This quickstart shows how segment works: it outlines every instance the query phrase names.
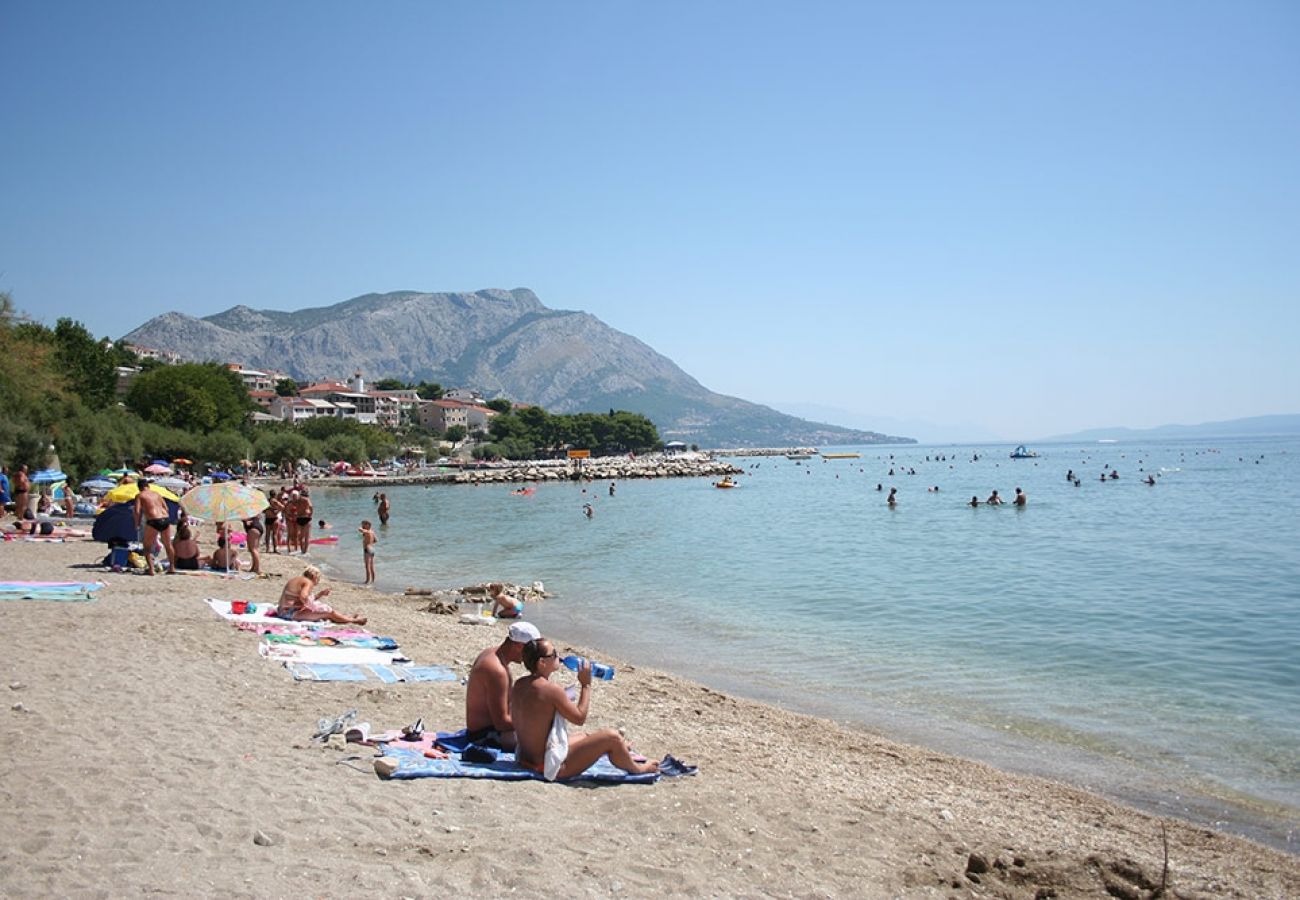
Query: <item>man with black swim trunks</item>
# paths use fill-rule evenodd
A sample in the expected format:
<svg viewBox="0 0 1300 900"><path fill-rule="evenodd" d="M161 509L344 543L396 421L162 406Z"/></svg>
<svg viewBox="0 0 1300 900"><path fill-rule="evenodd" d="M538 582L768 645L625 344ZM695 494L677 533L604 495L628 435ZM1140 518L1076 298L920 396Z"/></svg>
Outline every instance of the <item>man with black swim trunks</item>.
<svg viewBox="0 0 1300 900"><path fill-rule="evenodd" d="M175 572L175 556L170 536L170 513L162 496L151 489L149 479L141 479L138 483L139 490L134 505L134 517L137 530L141 527L142 519L144 524L143 536L142 540L147 563L147 571L150 576L155 574L153 560L156 544L160 539L168 557L168 574Z"/></svg>

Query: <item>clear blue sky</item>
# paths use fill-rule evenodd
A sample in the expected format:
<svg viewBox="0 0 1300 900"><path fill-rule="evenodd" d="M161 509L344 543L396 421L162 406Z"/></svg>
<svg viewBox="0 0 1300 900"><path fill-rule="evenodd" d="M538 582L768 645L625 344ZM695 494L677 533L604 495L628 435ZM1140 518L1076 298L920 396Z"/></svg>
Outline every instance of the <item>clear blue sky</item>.
<svg viewBox="0 0 1300 900"><path fill-rule="evenodd" d="M1300 3L765 3L54 3L0 3L0 283L20 308L47 322L67 315L112 338L169 309L205 316L237 304L282 310L327 305L367 292L530 287L552 308L582 309L660 350L713 390L780 405L814 403L870 416L958 423L1013 439L1101 425L1150 426L1300 410Z"/></svg>

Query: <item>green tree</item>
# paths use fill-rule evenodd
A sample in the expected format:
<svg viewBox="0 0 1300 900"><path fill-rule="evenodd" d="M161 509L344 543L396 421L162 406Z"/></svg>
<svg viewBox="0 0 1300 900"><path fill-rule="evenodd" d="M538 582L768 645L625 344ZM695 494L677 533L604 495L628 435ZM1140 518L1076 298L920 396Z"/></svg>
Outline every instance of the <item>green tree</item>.
<svg viewBox="0 0 1300 900"><path fill-rule="evenodd" d="M307 458L310 451L308 440L300 434L290 431L268 430L258 435L254 443L254 453L256 459L269 462L279 467L293 467L299 458Z"/></svg>
<svg viewBox="0 0 1300 900"><path fill-rule="evenodd" d="M335 435L343 434L358 435L362 426L353 419L334 416L316 416L301 423L298 427L300 433L313 440L322 441Z"/></svg>
<svg viewBox="0 0 1300 900"><path fill-rule="evenodd" d="M421 399L430 400L442 399L444 391L440 384L421 381L415 387L417 394Z"/></svg>
<svg viewBox="0 0 1300 900"><path fill-rule="evenodd" d="M366 445L361 436L353 434L335 434L325 439L322 443L322 449L327 460L332 461L344 460L355 464L365 462L368 458Z"/></svg>
<svg viewBox="0 0 1300 900"><path fill-rule="evenodd" d="M486 407L500 413L507 413L511 412L513 405L509 399L503 398L496 398L486 402Z"/></svg>
<svg viewBox="0 0 1300 900"><path fill-rule="evenodd" d="M373 383L372 388L375 390L386 391L407 390L412 388L412 385L399 379L393 378L383 378Z"/></svg>
<svg viewBox="0 0 1300 900"><path fill-rule="evenodd" d="M204 436L201 445L200 455L203 461L216 464L222 467L230 467L238 465L250 456L250 445L246 438L234 431L217 431Z"/></svg>
<svg viewBox="0 0 1300 900"><path fill-rule="evenodd" d="M237 375L218 363L167 365L138 375L127 395L126 406L146 420L199 433L207 433L221 429L236 430L243 425L253 405L242 382Z"/></svg>
<svg viewBox="0 0 1300 900"><path fill-rule="evenodd" d="M298 383L292 378L285 378L277 381L274 389L276 394L281 397L290 397L297 394L299 387Z"/></svg>
<svg viewBox="0 0 1300 900"><path fill-rule="evenodd" d="M447 429L444 435L444 439L454 444L464 440L467 435L467 431L464 426L454 425Z"/></svg>
<svg viewBox="0 0 1300 900"><path fill-rule="evenodd" d="M101 409L115 403L117 379L113 354L80 323L68 318L59 318L53 331L54 351L54 363L64 374L68 387L91 409Z"/></svg>

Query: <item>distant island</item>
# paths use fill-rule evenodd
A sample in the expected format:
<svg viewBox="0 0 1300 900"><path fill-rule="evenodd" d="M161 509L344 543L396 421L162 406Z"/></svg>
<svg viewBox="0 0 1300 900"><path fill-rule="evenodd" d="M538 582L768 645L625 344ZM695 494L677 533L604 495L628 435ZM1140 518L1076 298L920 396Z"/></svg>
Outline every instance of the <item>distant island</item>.
<svg viewBox="0 0 1300 900"><path fill-rule="evenodd" d="M1144 429L1135 429L1124 427L1099 428L1041 438L1042 442L1073 442L1107 440L1128 440L1158 438L1195 438L1279 436L1300 435L1300 414L1283 414L1260 416L1190 425L1170 424Z"/></svg>

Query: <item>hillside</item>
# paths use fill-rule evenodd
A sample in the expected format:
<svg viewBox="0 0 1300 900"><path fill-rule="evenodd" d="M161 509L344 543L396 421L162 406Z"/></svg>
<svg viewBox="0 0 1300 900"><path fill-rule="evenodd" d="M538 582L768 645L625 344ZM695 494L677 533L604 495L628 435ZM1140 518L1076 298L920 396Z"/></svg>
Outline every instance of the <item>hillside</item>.
<svg viewBox="0 0 1300 900"><path fill-rule="evenodd" d="M335 305L288 312L256 310L241 305L201 319L176 312L162 314L123 336L130 343L179 353L184 359L239 363L247 367L278 369L301 381L341 378L359 370L369 379L388 377L475 388L490 396L537 404L553 412L606 411L612 407L641 413L654 420L665 440L675 439L707 446L773 446L830 444L911 443L910 439L807 421L741 399L714 393L640 340L612 328L587 312L549 309L528 289L449 293L400 292L364 295Z"/></svg>
<svg viewBox="0 0 1300 900"><path fill-rule="evenodd" d="M1300 435L1300 414L1260 416L1188 425L1182 424L1170 424L1144 429L1117 427L1093 429L1039 439L1045 441L1068 442L1102 440L1131 440L1149 438L1202 438L1225 437L1255 437L1289 435Z"/></svg>

